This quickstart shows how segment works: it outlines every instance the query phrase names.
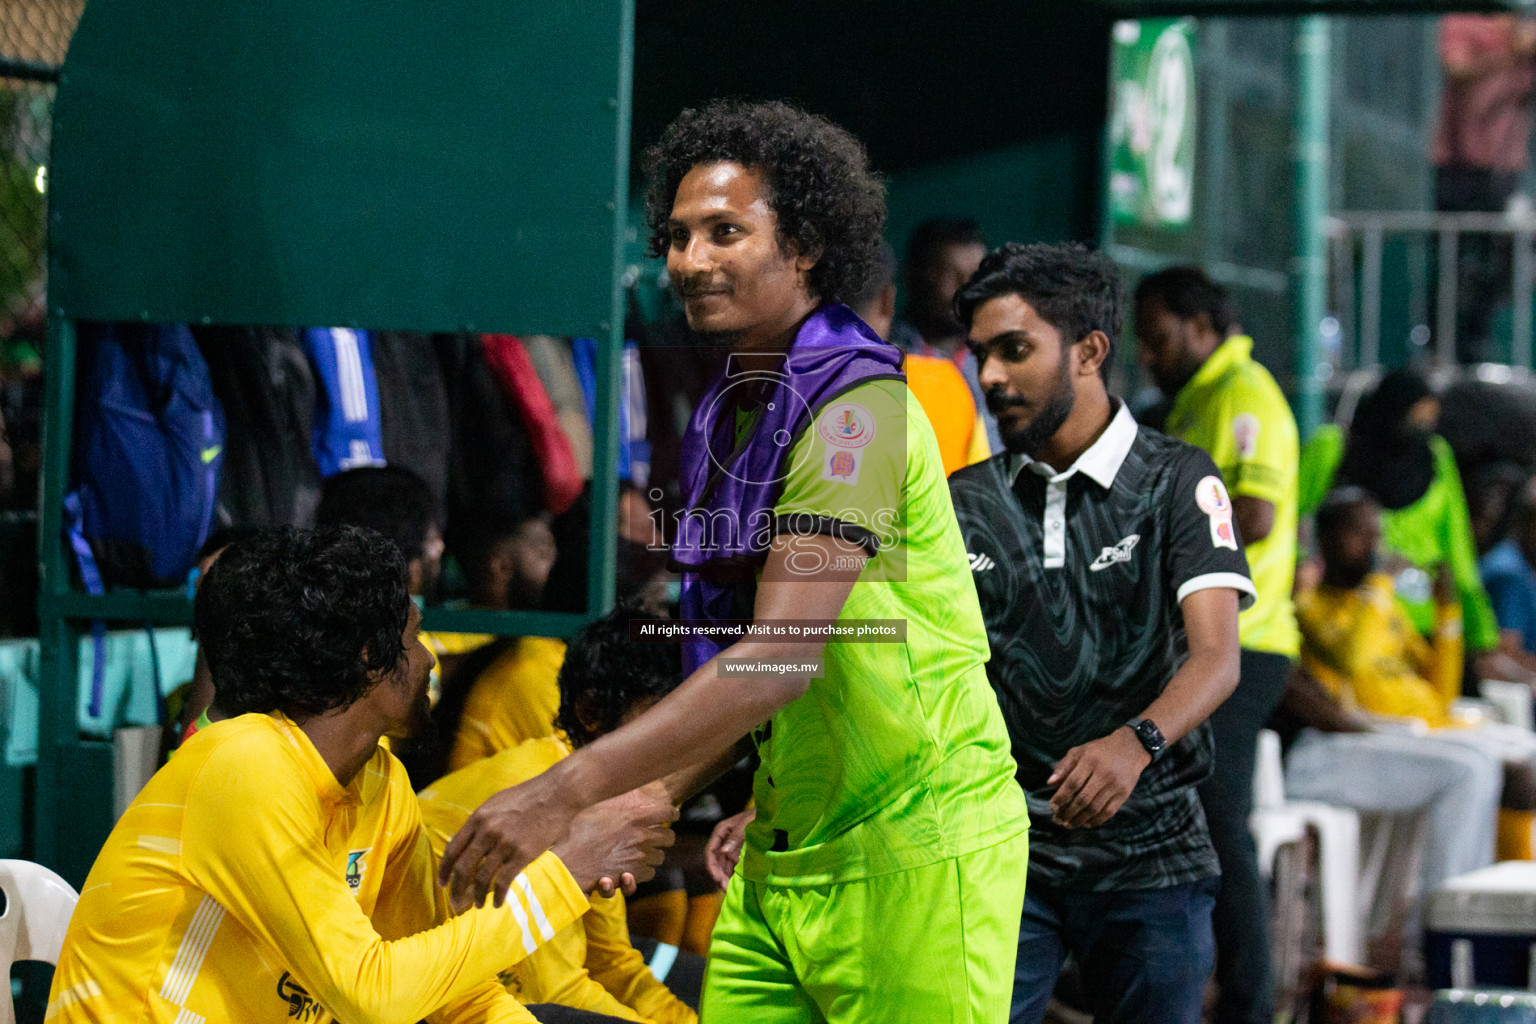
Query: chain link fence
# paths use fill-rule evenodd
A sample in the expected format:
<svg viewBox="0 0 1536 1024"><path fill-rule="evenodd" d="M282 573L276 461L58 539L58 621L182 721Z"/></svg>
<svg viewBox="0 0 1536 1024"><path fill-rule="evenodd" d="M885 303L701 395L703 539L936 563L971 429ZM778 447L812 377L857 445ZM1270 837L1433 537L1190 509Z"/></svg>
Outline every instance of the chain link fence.
<svg viewBox="0 0 1536 1024"><path fill-rule="evenodd" d="M0 0L0 119L0 336L12 341L18 332L27 333L41 316L45 289L46 247L45 223L47 171L54 86L51 73L61 64L85 0Z"/></svg>
<svg viewBox="0 0 1536 1024"><path fill-rule="evenodd" d="M0 636L35 632L37 482L41 465L42 355L45 332L46 252L46 214L51 121L56 77L85 0L0 0Z"/></svg>

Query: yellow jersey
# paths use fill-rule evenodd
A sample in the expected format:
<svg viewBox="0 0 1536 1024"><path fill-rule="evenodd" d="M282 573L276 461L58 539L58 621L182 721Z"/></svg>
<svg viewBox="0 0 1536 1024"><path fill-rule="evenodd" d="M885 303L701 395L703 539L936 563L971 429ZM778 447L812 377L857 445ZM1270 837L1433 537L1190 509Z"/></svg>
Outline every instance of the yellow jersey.
<svg viewBox="0 0 1536 1024"><path fill-rule="evenodd" d="M1461 604L1438 605L1434 643L1425 640L1394 597L1392 579L1384 574L1374 574L1352 591L1324 585L1297 596L1296 607L1303 638L1301 666L1345 704L1378 714L1418 719L1435 728L1453 726L1449 707L1460 694L1463 659Z"/></svg>
<svg viewBox="0 0 1536 1024"><path fill-rule="evenodd" d="M587 913L589 903L559 859L547 853L529 866L500 910L487 905L453 918L435 878L437 866L404 768L381 747L351 783L343 788L306 735L283 715L247 714L203 728L151 779L111 832L82 889L54 976L46 1019L51 1023L146 1021L162 1024L294 1021L315 1024L331 1021L533 1022L534 1018L496 982L496 974Z"/></svg>
<svg viewBox="0 0 1536 1024"><path fill-rule="evenodd" d="M698 1016L654 976L630 941L624 899L617 897L592 899L590 910L527 957L507 967L500 976L509 991L526 1003L553 1003L628 1020L664 1024L696 1024ZM501 790L528 781L571 753L562 739L547 737L529 740L447 775L419 793L422 818L435 858L481 802Z"/></svg>
<svg viewBox="0 0 1536 1024"><path fill-rule="evenodd" d="M1244 649L1297 657L1299 640L1291 594L1297 557L1299 435L1294 416L1279 386L1266 368L1251 357L1252 339L1235 335L1222 343L1177 394L1165 424L1165 433L1206 450L1216 465L1231 495L1270 502L1275 509L1272 531L1260 541L1243 540L1257 596L1255 603L1239 615L1240 644Z"/></svg>
<svg viewBox="0 0 1536 1024"><path fill-rule="evenodd" d="M559 707L558 675L566 649L562 640L539 637L521 637L513 647L499 657L472 683L449 757L450 772L528 740L556 735L554 720Z"/></svg>

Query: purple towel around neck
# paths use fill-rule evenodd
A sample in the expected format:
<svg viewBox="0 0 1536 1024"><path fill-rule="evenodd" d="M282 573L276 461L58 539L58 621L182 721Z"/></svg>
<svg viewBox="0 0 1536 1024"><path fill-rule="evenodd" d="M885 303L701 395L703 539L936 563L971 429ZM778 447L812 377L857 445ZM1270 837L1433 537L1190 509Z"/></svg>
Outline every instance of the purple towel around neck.
<svg viewBox="0 0 1536 1024"><path fill-rule="evenodd" d="M875 379L902 379L902 352L879 339L847 306L836 304L821 307L805 321L777 370L744 370L735 357L697 406L681 445L681 481L686 510L679 522L670 560L682 571L681 616L685 619L723 624L737 617L737 586L752 582L766 557L773 534L773 510L781 495L791 450L822 408L854 387ZM691 638L684 644L684 669L690 674L729 644L727 639ZM749 414L758 417L738 445L738 417Z"/></svg>

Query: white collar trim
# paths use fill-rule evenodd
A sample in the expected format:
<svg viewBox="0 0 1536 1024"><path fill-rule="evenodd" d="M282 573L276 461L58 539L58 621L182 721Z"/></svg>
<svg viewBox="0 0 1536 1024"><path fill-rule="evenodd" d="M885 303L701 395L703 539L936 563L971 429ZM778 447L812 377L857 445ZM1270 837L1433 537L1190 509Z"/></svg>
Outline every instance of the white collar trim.
<svg viewBox="0 0 1536 1024"><path fill-rule="evenodd" d="M1122 400L1116 412L1102 434L1065 472L1056 473L1053 468L1023 453L1010 453L1007 466L1011 483L1016 481L1018 474L1025 466L1054 483L1063 482L1081 471L1106 489L1110 487L1134 444L1138 431L1137 423Z"/></svg>

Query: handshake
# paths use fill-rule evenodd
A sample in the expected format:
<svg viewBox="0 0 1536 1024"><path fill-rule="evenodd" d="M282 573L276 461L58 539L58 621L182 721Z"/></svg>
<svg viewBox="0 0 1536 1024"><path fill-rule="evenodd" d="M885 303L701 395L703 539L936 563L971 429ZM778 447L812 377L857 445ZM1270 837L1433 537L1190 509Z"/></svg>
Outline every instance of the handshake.
<svg viewBox="0 0 1536 1024"><path fill-rule="evenodd" d="M679 817L669 792L660 781L582 809L568 806L550 772L491 797L471 816L445 850L438 880L449 887L449 898L455 913L481 903L492 892L499 907L514 877L545 850L553 851L583 890L608 896L620 891L632 894L637 883L651 879L676 837L669 826Z"/></svg>
<svg viewBox="0 0 1536 1024"><path fill-rule="evenodd" d="M567 835L551 849L586 893L595 889L607 897L620 890L632 895L638 882L649 881L665 858L665 850L676 842L670 825L679 815L666 788L659 781L597 804L575 817Z"/></svg>

